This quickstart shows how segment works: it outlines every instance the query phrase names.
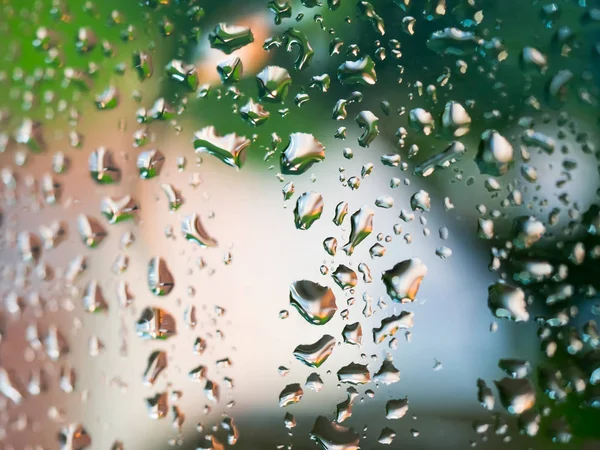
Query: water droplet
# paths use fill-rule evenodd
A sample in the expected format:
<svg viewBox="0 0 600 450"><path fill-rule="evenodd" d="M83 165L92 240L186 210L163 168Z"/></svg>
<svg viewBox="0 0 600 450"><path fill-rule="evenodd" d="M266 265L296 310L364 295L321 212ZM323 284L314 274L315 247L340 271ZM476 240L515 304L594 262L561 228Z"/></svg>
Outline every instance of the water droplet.
<svg viewBox="0 0 600 450"><path fill-rule="evenodd" d="M513 244L519 249L526 249L531 247L542 238L546 231L545 225L533 216L523 216L515 219L514 222L514 233Z"/></svg>
<svg viewBox="0 0 600 450"><path fill-rule="evenodd" d="M421 282L427 271L427 267L417 258L412 258L398 263L391 269L383 272L382 279L386 287L388 295L395 301L403 303L409 302L413 302L417 293Z"/></svg>
<svg viewBox="0 0 600 450"><path fill-rule="evenodd" d="M477 398L480 404L486 409L490 411L494 409L495 402L495 398L493 394L491 389L487 386L484 380L478 378L477 383Z"/></svg>
<svg viewBox="0 0 600 450"><path fill-rule="evenodd" d="M471 118L463 106L459 102L451 101L446 103L442 117L442 125L445 132L454 137L461 137L468 133L470 129Z"/></svg>
<svg viewBox="0 0 600 450"><path fill-rule="evenodd" d="M168 395L165 391L164 393L158 393L151 397L145 399L148 416L152 419L161 419L165 417L168 413Z"/></svg>
<svg viewBox="0 0 600 450"><path fill-rule="evenodd" d="M298 403L302 399L303 395L303 391L299 383L294 383L286 386L281 392L279 396L279 406L284 407Z"/></svg>
<svg viewBox="0 0 600 450"><path fill-rule="evenodd" d="M158 339L162 340L167 339L176 333L176 328L175 319L163 309L156 307L148 307L143 310L136 324L136 334L143 339Z"/></svg>
<svg viewBox="0 0 600 450"><path fill-rule="evenodd" d="M300 345L296 347L293 353L298 360L310 367L319 368L329 357L335 347L336 341L334 337L329 335L324 335L319 340L312 344Z"/></svg>
<svg viewBox="0 0 600 450"><path fill-rule="evenodd" d="M282 103L287 96L292 80L287 70L278 66L266 66L261 72L256 75L260 100L275 103Z"/></svg>
<svg viewBox="0 0 600 450"><path fill-rule="evenodd" d="M433 32L427 42L427 47L438 54L443 55L463 56L472 54L476 52L479 46L483 45L483 40L474 35L472 32L464 31L454 28L448 28Z"/></svg>
<svg viewBox="0 0 600 450"><path fill-rule="evenodd" d="M162 184L161 187L167 198L169 205L169 209L172 211L176 211L182 205L183 201L180 192L176 189L170 184Z"/></svg>
<svg viewBox="0 0 600 450"><path fill-rule="evenodd" d="M500 359L498 362L498 367L504 371L508 375L513 378L524 378L528 377L531 373L532 369L531 365L528 361L524 360L514 359Z"/></svg>
<svg viewBox="0 0 600 450"><path fill-rule="evenodd" d="M144 151L138 155L137 162L137 167L139 171L140 178L145 179L149 179L159 175L161 169L165 159L163 154L159 150L154 149L150 150Z"/></svg>
<svg viewBox="0 0 600 450"><path fill-rule="evenodd" d="M507 139L494 130L486 130L482 135L475 160L481 173L496 176L502 175L508 171L514 161L514 151L512 146Z"/></svg>
<svg viewBox="0 0 600 450"><path fill-rule="evenodd" d="M488 291L488 306L495 316L501 318L507 318L518 322L523 321L529 321L529 316L524 291L520 288L501 282L499 282L489 286Z"/></svg>
<svg viewBox="0 0 600 450"><path fill-rule="evenodd" d="M281 155L281 172L284 174L290 174L299 175L304 173L316 163L322 161L325 157L325 148L320 142L316 140L312 134L304 133L291 133L288 145Z"/></svg>
<svg viewBox="0 0 600 450"><path fill-rule="evenodd" d="M181 222L181 227L182 233L186 240L197 243L201 248L212 247L216 247L218 244L216 240L211 237L205 229L198 214L195 213L184 217Z"/></svg>
<svg viewBox="0 0 600 450"><path fill-rule="evenodd" d="M366 364L364 365L356 363L351 363L338 370L337 375L340 382L344 383L348 383L356 385L361 384L365 384L371 381L371 377Z"/></svg>
<svg viewBox="0 0 600 450"><path fill-rule="evenodd" d="M270 117L270 113L266 110L265 110L261 104L255 102L251 97L247 104L241 107L239 111L240 115L245 122L252 126L259 126L265 123Z"/></svg>
<svg viewBox="0 0 600 450"><path fill-rule="evenodd" d="M383 428L378 438L378 442L383 445L390 445L393 441L396 436L396 435L395 431L390 428L386 427L384 428Z"/></svg>
<svg viewBox="0 0 600 450"><path fill-rule="evenodd" d="M373 230L373 222L374 214L370 209L364 206L351 215L351 231L348 243L342 248L348 256L352 255L357 245L370 235ZM338 218L337 209L336 207L336 218ZM339 222L340 224L343 219L343 216ZM345 204L346 210L347 212L347 204ZM334 223L338 224L334 219Z"/></svg>
<svg viewBox="0 0 600 450"><path fill-rule="evenodd" d="M100 184L112 184L118 182L120 178L120 171L113 162L111 152L104 147L100 147L91 153L89 159L89 171L93 180Z"/></svg>
<svg viewBox="0 0 600 450"><path fill-rule="evenodd" d="M351 324L347 324L344 328L342 332L342 337L343 335L344 342L352 345L356 345L360 346L362 342L362 327L359 321Z"/></svg>
<svg viewBox="0 0 600 450"><path fill-rule="evenodd" d="M404 417L408 411L409 407L409 402L407 397L403 397L405 398L394 400L389 400L386 404L386 419L400 419Z"/></svg>
<svg viewBox="0 0 600 450"><path fill-rule="evenodd" d="M222 137L217 134L214 126L208 126L194 133L193 145L196 153L207 153L216 157L227 165L238 168L241 168L245 160L246 149L250 144L250 140L242 136L238 136L233 132Z"/></svg>
<svg viewBox="0 0 600 450"><path fill-rule="evenodd" d="M120 198L103 197L101 204L101 211L110 224L114 224L135 218L135 212L139 210L139 206L128 194Z"/></svg>
<svg viewBox="0 0 600 450"><path fill-rule="evenodd" d="M410 111L409 116L409 123L412 128L427 136L431 134L435 126L435 121L431 113L422 108L415 108Z"/></svg>
<svg viewBox="0 0 600 450"><path fill-rule="evenodd" d="M325 250L329 255L334 256L335 256L337 249L337 240L333 237L328 237L330 238L326 238L323 242L323 246Z"/></svg>
<svg viewBox="0 0 600 450"><path fill-rule="evenodd" d="M528 379L503 378L502 380L494 382L498 390L501 404L510 414L519 415L535 406L536 398L535 388L533 385Z"/></svg>
<svg viewBox="0 0 600 450"><path fill-rule="evenodd" d="M353 428L347 428L340 425L335 422L330 420L323 416L319 416L316 420L310 433L311 439L315 440L324 450L359 450L360 437L359 434L355 432Z"/></svg>
<svg viewBox="0 0 600 450"><path fill-rule="evenodd" d="M400 381L400 371L395 367L393 363L390 355L388 355L382 364L379 370L375 373L373 378L375 382L379 383L380 382L386 385L389 385Z"/></svg>
<svg viewBox="0 0 600 450"><path fill-rule="evenodd" d="M360 137L358 137L358 142L361 147L368 148L370 145L379 134L379 118L370 111L362 111L355 117L355 121L360 128L364 130Z"/></svg>
<svg viewBox="0 0 600 450"><path fill-rule="evenodd" d="M83 298L83 307L84 311L92 313L103 312L108 311L108 305L105 300L99 285L96 280L90 280L86 286Z"/></svg>
<svg viewBox="0 0 600 450"><path fill-rule="evenodd" d="M70 424L62 427L60 432L58 435L58 440L62 450L82 450L91 446L92 442L91 437L83 426L79 424Z"/></svg>
<svg viewBox="0 0 600 450"><path fill-rule="evenodd" d="M307 321L316 325L324 325L333 317L337 309L335 295L331 289L308 280L295 281L290 286L290 302Z"/></svg>
<svg viewBox="0 0 600 450"><path fill-rule="evenodd" d="M373 328L373 339L375 343L381 343L388 337L393 336L401 329L408 329L414 327L414 312L403 311L397 315L393 315L382 320L380 326L377 328Z"/></svg>
<svg viewBox="0 0 600 450"><path fill-rule="evenodd" d="M347 61L340 65L337 71L337 76L340 82L345 85L354 85L358 84L367 85L373 85L377 82L377 77L375 69L375 64L371 58L368 55L356 61Z"/></svg>
<svg viewBox="0 0 600 450"><path fill-rule="evenodd" d="M292 52L295 47L299 50L294 64L295 69L301 71L309 67L311 60L314 55L314 51L305 33L295 28L288 28L283 34L283 43L285 46L287 52Z"/></svg>
<svg viewBox="0 0 600 450"><path fill-rule="evenodd" d="M145 385L150 386L154 385L156 380L160 374L167 366L167 356L166 352L162 351L153 351L148 358L147 365L143 375L143 381Z"/></svg>
<svg viewBox="0 0 600 450"><path fill-rule="evenodd" d="M358 278L356 272L348 267L342 264L340 264L332 274L333 279L340 288L345 289L350 289L355 287L358 281Z"/></svg>
<svg viewBox="0 0 600 450"><path fill-rule="evenodd" d="M254 42L254 36L250 28L242 26L230 25L223 23L219 23L209 35L208 39L212 48L220 50L226 54L230 54L235 51L253 42Z"/></svg>
<svg viewBox="0 0 600 450"><path fill-rule="evenodd" d="M89 248L93 248L99 245L107 235L107 233L97 220L91 217L82 214L77 217L77 225L79 233L84 244Z"/></svg>
<svg viewBox="0 0 600 450"><path fill-rule="evenodd" d="M149 289L154 295L159 296L168 295L174 287L174 279L164 259L160 257L155 257L150 260L148 267L147 280Z"/></svg>
<svg viewBox="0 0 600 450"><path fill-rule="evenodd" d="M95 103L98 110L109 110L113 109L117 107L119 103L119 92L115 86L109 86L95 97Z"/></svg>
<svg viewBox="0 0 600 450"><path fill-rule="evenodd" d="M182 60L173 59L165 66L165 74L185 87L194 93L198 88L200 82L198 71L195 65L191 64L185 64Z"/></svg>
<svg viewBox="0 0 600 450"><path fill-rule="evenodd" d="M312 191L303 193L297 200L294 212L294 219L296 228L300 230L308 230L316 220L320 218L324 207L323 198L319 193Z"/></svg>
<svg viewBox="0 0 600 450"><path fill-rule="evenodd" d="M336 205L334 218L333 219L334 224L338 226L340 226L342 223L348 212L348 203L343 201Z"/></svg>

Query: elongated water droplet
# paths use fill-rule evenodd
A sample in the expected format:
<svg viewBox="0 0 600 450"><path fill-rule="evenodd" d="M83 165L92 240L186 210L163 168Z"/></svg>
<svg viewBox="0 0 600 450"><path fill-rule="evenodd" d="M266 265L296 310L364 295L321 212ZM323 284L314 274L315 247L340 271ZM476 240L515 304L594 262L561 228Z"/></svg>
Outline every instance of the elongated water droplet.
<svg viewBox="0 0 600 450"><path fill-rule="evenodd" d="M373 222L374 214L370 209L364 206L351 215L351 231L348 243L342 248L348 256L352 255L357 245L359 244L373 232Z"/></svg>
<svg viewBox="0 0 600 450"><path fill-rule="evenodd" d="M463 157L467 149L463 144L457 141L453 141L443 152L434 155L417 165L414 170L414 173L423 177L426 177L434 173L436 169L446 168L458 161Z"/></svg>
<svg viewBox="0 0 600 450"><path fill-rule="evenodd" d="M342 223L348 212L348 203L343 201L336 205L334 218L333 219L334 224L338 226L340 226Z"/></svg>
<svg viewBox="0 0 600 450"><path fill-rule="evenodd" d="M153 386L160 373L166 369L167 365L167 356L166 352L162 351L153 351L148 358L147 365L143 375L143 381L145 385L149 386Z"/></svg>
<svg viewBox="0 0 600 450"><path fill-rule="evenodd" d="M336 340L334 337L326 334L317 341L311 344L299 345L296 347L293 353L296 358L307 366L317 368L321 366L329 357L335 348Z"/></svg>
<svg viewBox="0 0 600 450"><path fill-rule="evenodd" d="M319 193L312 191L308 191L298 197L294 211L294 219L297 230L308 230L316 220L320 218L324 207L323 198Z"/></svg>
<svg viewBox="0 0 600 450"><path fill-rule="evenodd" d="M148 286L153 295L160 296L168 295L172 290L174 286L174 279L164 259L160 257L153 257L148 264L148 271L147 275L148 279Z"/></svg>
<svg viewBox="0 0 600 450"><path fill-rule="evenodd" d="M380 326L377 328L373 328L373 339L375 343L381 343L388 337L393 336L401 329L411 329L414 325L414 312L403 311L397 315L393 315L382 320Z"/></svg>

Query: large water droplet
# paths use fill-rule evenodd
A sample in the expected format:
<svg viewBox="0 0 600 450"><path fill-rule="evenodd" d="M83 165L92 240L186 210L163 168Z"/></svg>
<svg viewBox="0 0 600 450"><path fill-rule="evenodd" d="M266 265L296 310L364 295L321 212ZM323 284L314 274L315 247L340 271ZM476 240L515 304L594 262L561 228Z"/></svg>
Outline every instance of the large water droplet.
<svg viewBox="0 0 600 450"><path fill-rule="evenodd" d="M410 258L412 259L402 261L398 263L391 269L383 272L382 279L386 287L388 295L395 301L403 303L414 301L418 291L421 282L427 271L427 267L423 264L419 258Z"/></svg>
<svg viewBox="0 0 600 450"><path fill-rule="evenodd" d="M283 174L290 174L299 175L304 173L316 163L322 161L325 157L325 148L312 134L304 133L291 133L288 145L281 155L281 170Z"/></svg>
<svg viewBox="0 0 600 450"><path fill-rule="evenodd" d="M343 248L343 249L349 257L353 254L355 247L371 234L373 230L373 222L374 214L370 209L364 206L351 215L351 231L348 243Z"/></svg>
<svg viewBox="0 0 600 450"><path fill-rule="evenodd" d="M154 295L159 296L168 295L172 290L174 286L174 279L164 259L160 257L155 257L150 260L148 267L147 280L149 289Z"/></svg>
<svg viewBox="0 0 600 450"><path fill-rule="evenodd" d="M316 325L324 325L333 317L337 309L335 295L331 289L308 280L296 281L290 285L290 292L289 296L290 302L307 321Z"/></svg>

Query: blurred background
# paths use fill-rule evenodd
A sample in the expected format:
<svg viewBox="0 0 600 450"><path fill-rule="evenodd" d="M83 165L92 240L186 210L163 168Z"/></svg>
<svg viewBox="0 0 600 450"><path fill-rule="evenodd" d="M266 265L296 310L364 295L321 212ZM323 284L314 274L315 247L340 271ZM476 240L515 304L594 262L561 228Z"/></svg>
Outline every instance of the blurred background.
<svg viewBox="0 0 600 450"><path fill-rule="evenodd" d="M467 446L541 448L560 441L567 448L598 448L598 338L590 321L598 313L598 150L599 5L593 2L483 1L279 1L209 2L152 0L143 2L3 1L0 28L5 43L0 57L0 113L2 306L0 310L0 449L292 448L353 449L357 446L336 436L317 444L309 438L318 416L325 416L360 436L360 448L461 449ZM508 375L498 367L500 358L529 361L536 400L526 415L516 418L494 384ZM310 325L290 304L290 284L307 279L332 288L338 311L325 326ZM401 304L388 297L381 273L410 258L419 258L428 267L414 302ZM211 125L221 137L232 132L250 140L242 167L230 167L213 154L194 152L194 133ZM293 133L309 133L325 147L325 158L300 175L281 173L280 159ZM517 322L495 317L488 303L488 287L502 279L525 291L529 321ZM494 128L513 145L514 161L503 174L484 173L476 158L483 132ZM388 358L400 372L400 381L388 385L374 379L349 394L336 372L351 363L366 364L372 378ZM283 103L261 102L256 76L267 66L285 67L292 80ZM167 339L141 340L136 324L149 306L171 315L177 332ZM292 354L298 345L315 343L326 333L337 340L331 356L318 369L305 366ZM322 194L323 214L308 230L298 230L293 220L297 199L309 190ZM461 160L423 178L414 169L457 139L467 148ZM351 236L351 215L362 207L373 212L373 230L350 257L341 249ZM229 54L214 46L219 23L250 28L254 40ZM377 83L340 83L340 65L369 56L375 66ZM371 330L401 311L414 312L414 327L376 345ZM514 220L532 215L545 224L544 238L522 249ZM441 118L449 101L460 103L470 117L464 136L450 133ZM149 263L161 257L170 275L167 296L154 295L149 284ZM182 236L182 224L195 213L215 244L204 248ZM363 130L355 117L363 110L377 116L379 133L366 149L359 144ZM236 56L244 67L238 82L224 81L216 67ZM239 114L252 98L270 114L258 127ZM357 286L343 290L331 277L341 263L357 273ZM153 149L160 151L156 177L142 175L139 155ZM408 397L408 413L401 419L386 419L387 402ZM300 402L280 408L280 393L297 382L304 391ZM357 321L362 329L362 345L345 343L341 330ZM430 194L430 212L416 209L411 200L420 189ZM332 222L339 202L348 203L348 215L340 227ZM470 34L453 40L435 39L451 26ZM333 236L339 244L335 257L324 250L323 241ZM306 385L315 371L324 385L318 392ZM353 413L346 419L339 405L351 396ZM115 182L96 183L100 166ZM165 366L155 380L143 375L149 369ZM346 99L347 119L336 110L338 100ZM373 281L364 280L359 264L367 264ZM493 232L482 232L481 221L493 220ZM315 51L306 65L298 65L297 57ZM394 165L382 163L384 155L399 155ZM539 421L539 433L522 425ZM102 159L102 146L110 152L110 159Z"/></svg>

